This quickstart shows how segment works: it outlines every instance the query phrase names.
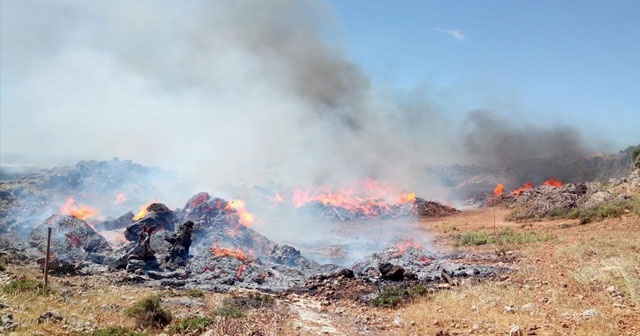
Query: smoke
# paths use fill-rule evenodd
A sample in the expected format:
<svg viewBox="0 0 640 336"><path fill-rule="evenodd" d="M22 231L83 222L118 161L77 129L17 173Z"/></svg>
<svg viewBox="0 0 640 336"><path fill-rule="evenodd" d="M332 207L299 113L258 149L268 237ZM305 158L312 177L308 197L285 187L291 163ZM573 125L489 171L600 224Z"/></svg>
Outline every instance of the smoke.
<svg viewBox="0 0 640 336"><path fill-rule="evenodd" d="M549 158L583 153L582 139L576 131L568 128L544 128L509 123L486 112L471 112L461 126L446 109L431 102L425 88L418 87L405 93L373 88L360 67L347 59L330 4L313 0L239 1L57 1L2 1L1 5L0 74L1 105L0 146L1 153L62 154L85 158L109 158L117 156L145 164L177 170L195 179L200 189L227 183L261 184L273 180L287 185L311 187L329 183L338 184L366 177L381 179L429 198L435 191L433 182L425 177L424 164L462 161L502 168L527 158ZM175 198L185 199L197 190L190 190Z"/></svg>
<svg viewBox="0 0 640 336"><path fill-rule="evenodd" d="M544 128L525 123L516 124L487 111L476 110L468 113L463 126L464 151L470 161L485 167L507 167L516 175L516 182L521 183L525 181L536 180L540 181L553 176L565 178L571 176L572 172L568 171L571 167L567 165L560 165L540 171L541 166L537 163L532 170L525 167L537 160L561 160L585 155L588 151L584 140L577 130L564 126Z"/></svg>

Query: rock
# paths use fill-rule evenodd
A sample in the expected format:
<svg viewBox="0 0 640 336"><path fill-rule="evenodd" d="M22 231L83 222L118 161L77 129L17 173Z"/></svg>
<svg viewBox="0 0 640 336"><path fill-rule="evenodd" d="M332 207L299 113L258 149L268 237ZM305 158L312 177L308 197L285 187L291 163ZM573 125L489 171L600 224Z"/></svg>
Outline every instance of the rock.
<svg viewBox="0 0 640 336"><path fill-rule="evenodd" d="M518 312L519 309L515 306L513 305L509 305L504 307L504 312L507 313L514 313Z"/></svg>
<svg viewBox="0 0 640 336"><path fill-rule="evenodd" d="M588 319L589 319L597 315L597 313L598 313L596 309L592 308L592 309L585 310L581 315L583 318Z"/></svg>
<svg viewBox="0 0 640 336"><path fill-rule="evenodd" d="M519 326L515 325L513 325L510 331L509 336L523 336L523 333Z"/></svg>
<svg viewBox="0 0 640 336"><path fill-rule="evenodd" d="M394 281L402 281L404 277L405 270L401 267L390 263L381 263L378 268L380 272L383 279Z"/></svg>
<svg viewBox="0 0 640 336"><path fill-rule="evenodd" d="M47 311L39 316L37 320L38 324L41 324L47 322L57 323L62 322L63 318L58 312L54 311Z"/></svg>
<svg viewBox="0 0 640 336"><path fill-rule="evenodd" d="M520 309L520 310L524 311L528 311L529 312L534 311L538 308L537 304L533 303L528 303L526 304L521 306Z"/></svg>
<svg viewBox="0 0 640 336"><path fill-rule="evenodd" d="M405 321L404 320L400 315L399 313L395 315L394 321L394 325L399 326L401 326L405 325Z"/></svg>
<svg viewBox="0 0 640 336"><path fill-rule="evenodd" d="M0 332L9 331L10 331L14 330L17 326L17 325L13 319L13 315L9 313L10 314L5 314L0 316Z"/></svg>

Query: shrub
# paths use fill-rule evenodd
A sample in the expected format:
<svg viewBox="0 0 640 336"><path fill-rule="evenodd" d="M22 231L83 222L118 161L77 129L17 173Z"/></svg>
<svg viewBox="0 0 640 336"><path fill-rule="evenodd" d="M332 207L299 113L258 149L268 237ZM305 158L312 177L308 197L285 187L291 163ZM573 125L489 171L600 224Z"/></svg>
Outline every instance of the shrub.
<svg viewBox="0 0 640 336"><path fill-rule="evenodd" d="M205 331L205 329L213 323L212 319L204 317L192 317L181 320L178 324L173 325L169 328L168 333L172 335L177 334L189 333L191 335L196 335L201 333Z"/></svg>
<svg viewBox="0 0 640 336"><path fill-rule="evenodd" d="M244 314L240 307L231 303L225 303L224 305L216 310L216 315L222 316L223 317L236 318L240 318L244 316Z"/></svg>
<svg viewBox="0 0 640 336"><path fill-rule="evenodd" d="M427 288L421 285L417 285L412 287L392 286L388 286L382 287L379 294L371 301L372 305L377 307L394 308L401 304L411 301L419 297L424 296L428 292Z"/></svg>
<svg viewBox="0 0 640 336"><path fill-rule="evenodd" d="M226 303L241 307L258 308L274 306L275 302L275 298L271 295L254 292L247 295L248 296L234 295L230 299L226 299Z"/></svg>
<svg viewBox="0 0 640 336"><path fill-rule="evenodd" d="M159 296L155 295L151 295L137 302L131 307L126 309L125 313L127 316L135 318L140 327L151 327L162 328L171 322L172 317L169 311L162 309Z"/></svg>
<svg viewBox="0 0 640 336"><path fill-rule="evenodd" d="M202 290L196 289L188 289L185 291L185 295L192 297L204 297L204 293Z"/></svg>
<svg viewBox="0 0 640 336"><path fill-rule="evenodd" d="M35 293L42 292L43 286L42 282L32 279L17 279L19 280L14 280L4 286L3 289L4 293L9 294Z"/></svg>
<svg viewBox="0 0 640 336"><path fill-rule="evenodd" d="M142 332L136 332L129 328L119 327L109 327L111 328L99 329L94 331L90 333L84 334L82 335L86 336L148 336L148 333Z"/></svg>

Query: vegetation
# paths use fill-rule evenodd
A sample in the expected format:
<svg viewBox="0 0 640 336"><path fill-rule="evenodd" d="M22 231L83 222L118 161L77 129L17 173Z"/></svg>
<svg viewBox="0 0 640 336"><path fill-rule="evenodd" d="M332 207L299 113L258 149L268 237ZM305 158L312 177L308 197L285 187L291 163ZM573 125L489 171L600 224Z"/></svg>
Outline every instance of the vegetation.
<svg viewBox="0 0 640 336"><path fill-rule="evenodd" d="M275 298L272 296L267 294L263 294L259 292L254 292L247 295L232 295L231 298L227 299L225 303L240 307L252 308L256 308L269 307L275 305Z"/></svg>
<svg viewBox="0 0 640 336"><path fill-rule="evenodd" d="M17 279L19 280L14 280L5 285L4 285L3 289L4 293L9 294L37 293L42 292L43 286L42 282L32 279Z"/></svg>
<svg viewBox="0 0 640 336"><path fill-rule="evenodd" d="M157 295L152 295L144 298L136 303L131 307L124 311L127 316L135 318L139 326L144 328L151 327L161 328L169 324L172 320L172 316L170 312L162 308L160 304L160 297Z"/></svg>
<svg viewBox="0 0 640 336"><path fill-rule="evenodd" d="M238 306L234 304L227 302L221 307L216 310L216 315L224 317L233 318L240 318L244 316L242 309Z"/></svg>
<svg viewBox="0 0 640 336"><path fill-rule="evenodd" d="M148 333L144 332L137 332L129 328L121 327L111 327L109 328L99 329L87 334L82 334L85 336L148 336Z"/></svg>
<svg viewBox="0 0 640 336"><path fill-rule="evenodd" d="M550 234L534 232L516 232L513 230L508 228L502 230L495 235L482 231L470 231L463 234L457 235L454 238L454 246L458 247L461 246L473 246L497 243L500 244L519 244L530 243L549 240L555 237Z"/></svg>
<svg viewBox="0 0 640 336"><path fill-rule="evenodd" d="M205 317L191 317L182 320L176 324L172 325L168 330L168 333L172 335L177 334L181 334L188 333L191 335L195 335L199 334L203 332L213 323L212 319Z"/></svg>
<svg viewBox="0 0 640 336"><path fill-rule="evenodd" d="M608 218L614 218L630 212L640 215L640 201L633 199L624 200L622 199L618 199L601 204L600 206L594 209L580 209L576 208L568 210L562 209L553 210L550 216L553 218L562 218L579 219L580 224L585 224L598 221L601 221Z"/></svg>
<svg viewBox="0 0 640 336"><path fill-rule="evenodd" d="M372 305L378 307L394 308L401 304L409 302L419 297L425 296L428 292L427 288L421 285L411 286L413 287L395 286L388 286L382 287L377 297L372 300Z"/></svg>
<svg viewBox="0 0 640 336"><path fill-rule="evenodd" d="M190 297L204 297L204 293L202 290L196 289L187 289L184 294Z"/></svg>

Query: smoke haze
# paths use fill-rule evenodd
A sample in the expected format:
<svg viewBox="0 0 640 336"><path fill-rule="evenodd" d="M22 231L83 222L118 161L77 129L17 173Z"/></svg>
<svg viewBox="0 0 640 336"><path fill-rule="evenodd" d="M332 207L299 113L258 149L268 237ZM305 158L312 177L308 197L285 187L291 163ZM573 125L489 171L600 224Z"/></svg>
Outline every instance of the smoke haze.
<svg viewBox="0 0 640 336"><path fill-rule="evenodd" d="M561 127L550 129L516 127L485 112L471 112L460 128L449 115L427 100L419 89L401 94L378 95L359 66L349 61L341 44L331 6L319 1L304 0L256 1L108 1L2 1L1 16L2 152L71 154L90 158L119 156L146 164L178 169L205 183L260 183L272 179L291 185L310 186L367 177L381 178L403 188L410 188L426 196L430 190L418 168L427 163L464 161L487 165L506 165L525 156L551 157L585 152L577 131Z"/></svg>

